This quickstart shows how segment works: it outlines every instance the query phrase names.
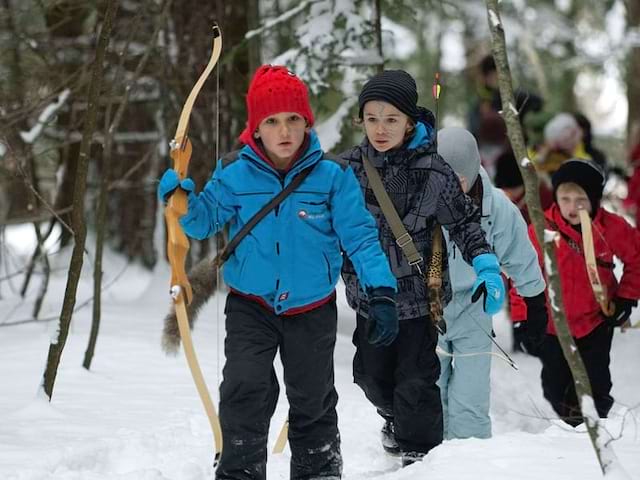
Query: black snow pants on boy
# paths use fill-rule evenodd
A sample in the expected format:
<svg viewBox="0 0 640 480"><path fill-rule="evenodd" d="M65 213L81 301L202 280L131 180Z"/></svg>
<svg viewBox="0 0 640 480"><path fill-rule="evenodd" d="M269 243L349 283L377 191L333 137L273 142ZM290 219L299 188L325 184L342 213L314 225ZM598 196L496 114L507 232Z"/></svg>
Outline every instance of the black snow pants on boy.
<svg viewBox="0 0 640 480"><path fill-rule="evenodd" d="M394 421L395 438L402 452L409 453L425 454L443 441L443 414L439 387L436 383L440 374L440 362L435 351L437 343L437 333L429 318L421 318L399 321L399 335L389 347L375 347L367 341L365 325L367 320L358 314L357 319L357 327L353 337L356 352L353 363L354 379L383 418Z"/></svg>
<svg viewBox="0 0 640 480"><path fill-rule="evenodd" d="M336 338L337 314L335 299L311 311L292 316L280 316L252 300L230 292L227 298L225 312L226 316L225 363L220 391L220 418L223 436L223 451L216 473L216 480L261 480L266 478L267 442L270 421L275 409L279 393L279 387L273 364L276 353L279 348L284 371L284 380L289 406L289 429L288 438L291 450L290 478L295 480L336 479L341 478L342 464L336 411L337 393L334 387L334 369L333 356Z"/></svg>
<svg viewBox="0 0 640 480"><path fill-rule="evenodd" d="M543 365L541 373L542 386L544 395L560 418L572 426L576 426L583 422L582 412L577 398L573 379L569 366L564 357L559 341L555 335L547 335L541 349L540 356ZM597 327L585 337L574 339L584 363L591 385L595 407L600 417L606 417L613 404L614 400L610 393L612 387L611 376L609 368L613 329L603 323Z"/></svg>

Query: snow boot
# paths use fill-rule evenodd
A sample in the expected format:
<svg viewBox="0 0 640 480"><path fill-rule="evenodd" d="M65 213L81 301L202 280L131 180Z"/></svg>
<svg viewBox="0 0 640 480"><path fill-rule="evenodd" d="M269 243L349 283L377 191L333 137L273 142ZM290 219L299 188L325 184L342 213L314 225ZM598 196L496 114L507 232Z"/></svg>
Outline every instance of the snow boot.
<svg viewBox="0 0 640 480"><path fill-rule="evenodd" d="M395 438L395 433L394 422L390 419L386 419L384 424L381 430L381 442L384 450L389 454L395 456L399 456L401 452L397 442Z"/></svg>
<svg viewBox="0 0 640 480"><path fill-rule="evenodd" d="M402 462L402 467L405 467L415 463L421 461L426 454L421 452L402 452L401 458Z"/></svg>

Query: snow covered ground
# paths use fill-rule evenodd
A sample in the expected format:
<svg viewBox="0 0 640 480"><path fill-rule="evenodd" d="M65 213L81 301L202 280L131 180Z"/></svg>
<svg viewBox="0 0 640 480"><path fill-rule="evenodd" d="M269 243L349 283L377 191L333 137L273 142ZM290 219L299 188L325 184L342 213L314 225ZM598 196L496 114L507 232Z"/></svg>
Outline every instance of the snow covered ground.
<svg viewBox="0 0 640 480"><path fill-rule="evenodd" d="M37 394L56 321L0 326L0 480L189 480L212 479L212 437L183 356L165 357L160 348L161 324L167 308L168 268L162 265L152 274L131 265L104 294L103 320L94 361L90 372L81 367L88 336L92 309L85 307L76 313L58 374L52 403ZM382 454L379 439L380 419L351 379L351 361L354 349L349 339L354 319L340 291L340 333L335 354L337 387L340 397L338 405L345 479L419 479L440 480L488 479L495 480L534 479L557 480L602 478L586 432L556 421L540 390L538 360L521 354L512 355L520 370L516 371L494 357L492 379L493 439L448 441L431 452L422 463L400 470L398 460ZM621 436L613 448L632 479L640 480L640 330L615 334L612 357L614 412L607 424L614 436ZM212 394L217 399L216 385L221 381L224 295L217 295L204 310L194 332L194 342ZM13 290L7 280L0 283L0 325L30 317L31 301L18 301L19 278L12 278ZM67 256L62 254L54 260L61 269L53 280L41 317L58 316L66 279ZM289 451L269 457L268 475L270 479L288 479ZM286 398L282 395L271 426L270 449L287 412ZM105 259L106 283L124 271L124 260L110 255ZM509 329L503 314L494 319L498 342L509 351L510 347ZM8 244L0 278L13 270L20 245ZM91 295L91 278L83 278L77 304ZM35 278L29 297L33 298L39 280Z"/></svg>

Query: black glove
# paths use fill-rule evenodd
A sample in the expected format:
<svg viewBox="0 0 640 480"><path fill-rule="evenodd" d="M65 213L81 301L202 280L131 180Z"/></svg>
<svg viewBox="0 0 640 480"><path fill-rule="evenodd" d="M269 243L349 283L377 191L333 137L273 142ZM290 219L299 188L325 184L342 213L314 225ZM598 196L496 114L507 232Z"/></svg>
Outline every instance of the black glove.
<svg viewBox="0 0 640 480"><path fill-rule="evenodd" d="M379 287L370 290L368 295L369 299L369 316L365 326L368 342L376 346L389 346L395 339L399 330L399 326L395 298L395 291L389 287Z"/></svg>
<svg viewBox="0 0 640 480"><path fill-rule="evenodd" d="M603 315L606 324L611 327L618 327L623 325L630 317L633 308L637 306L637 300L632 300L620 297L616 297L613 302L614 302L615 308L613 315L609 316Z"/></svg>
<svg viewBox="0 0 640 480"><path fill-rule="evenodd" d="M548 320L548 313L546 305L546 298L544 292L532 297L523 297L527 307L527 320L514 323L514 343L523 351L535 356L538 355L541 346L545 339Z"/></svg>

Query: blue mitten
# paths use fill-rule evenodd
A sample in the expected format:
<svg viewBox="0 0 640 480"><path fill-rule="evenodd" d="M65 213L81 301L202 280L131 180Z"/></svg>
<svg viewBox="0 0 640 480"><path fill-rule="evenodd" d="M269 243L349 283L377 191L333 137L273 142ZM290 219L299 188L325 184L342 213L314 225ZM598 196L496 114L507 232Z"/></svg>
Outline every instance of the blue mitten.
<svg viewBox="0 0 640 480"><path fill-rule="evenodd" d="M369 317L365 326L368 342L376 346L389 346L395 339L399 330L399 323L396 309L395 292L393 288L387 287L372 288L369 292Z"/></svg>
<svg viewBox="0 0 640 480"><path fill-rule="evenodd" d="M483 295L483 308L488 315L493 315L497 313L502 306L505 296L505 286L500 271L500 267L497 258L494 254L487 253L479 255L473 258L472 265L475 271L477 278L473 286L472 293L472 302L476 302Z"/></svg>
<svg viewBox="0 0 640 480"><path fill-rule="evenodd" d="M157 190L158 199L166 204L169 198L175 191L179 187L183 189L187 194L195 190L195 184L190 178L186 178L180 182L177 172L173 169L167 169L161 177Z"/></svg>

